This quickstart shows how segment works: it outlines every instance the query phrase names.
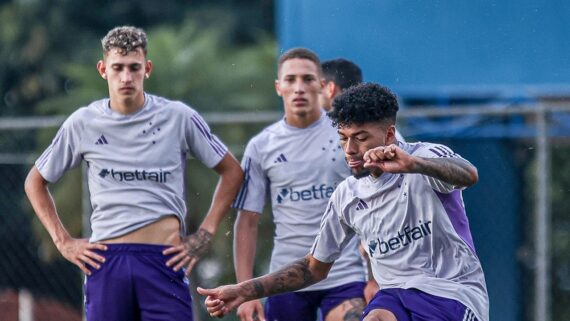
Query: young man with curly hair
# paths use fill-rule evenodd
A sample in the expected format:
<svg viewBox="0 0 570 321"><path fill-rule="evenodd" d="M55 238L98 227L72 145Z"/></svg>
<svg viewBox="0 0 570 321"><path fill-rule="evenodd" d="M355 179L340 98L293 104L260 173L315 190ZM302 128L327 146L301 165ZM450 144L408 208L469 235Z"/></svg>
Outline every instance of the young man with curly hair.
<svg viewBox="0 0 570 321"><path fill-rule="evenodd" d="M357 236L367 251L375 277L381 289L365 309L363 316L364 321L412 321L471 320L488 321L488 298L483 271L475 250L461 194L463 189L476 183L478 179L477 168L444 145L428 143L403 143L395 140L395 124L398 105L396 98L388 89L376 84L362 84L345 90L334 102L334 111L329 114L338 131L346 160L354 174L339 185L331 197L324 215L319 232L309 254L273 273L235 285L222 286L211 290L197 289L200 294L207 295L206 304L209 313L214 316L221 316L245 301L295 290L311 285L325 278L347 242Z"/></svg>
<svg viewBox="0 0 570 321"><path fill-rule="evenodd" d="M99 74L108 84L109 98L98 100L74 112L62 125L51 144L38 159L28 175L25 185L27 195L38 217L49 233L61 254L85 273L85 305L87 320L192 320L191 300L186 277L194 265L205 253L220 222L229 209L243 179L243 173L238 162L219 139L211 133L208 126L197 112L183 103L146 93L143 88L144 80L150 77L153 66L151 60L147 59L147 36L142 29L131 27L118 27L113 29L102 39L103 57L97 64ZM80 165L83 160L87 166L90 197L93 210L91 217L92 234L89 240L73 238L61 223L55 204L48 189L48 184L58 181L67 171ZM184 189L184 171L186 159L189 154L219 173L220 179L210 209L196 233L186 236L185 225L186 208Z"/></svg>

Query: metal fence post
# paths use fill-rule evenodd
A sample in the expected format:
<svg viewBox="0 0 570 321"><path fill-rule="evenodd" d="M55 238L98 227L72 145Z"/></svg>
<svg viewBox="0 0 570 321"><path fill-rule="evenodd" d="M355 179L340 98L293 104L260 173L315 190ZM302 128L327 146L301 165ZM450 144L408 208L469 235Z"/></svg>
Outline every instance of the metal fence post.
<svg viewBox="0 0 570 321"><path fill-rule="evenodd" d="M539 321L550 321L550 263L551 259L550 250L550 240L551 236L550 221L550 197L549 186L551 178L550 163L550 148L548 134L547 113L544 103L539 103L537 107L536 116L537 128L536 143L537 147L536 176L536 191L537 199L535 203L535 286L535 299L534 320Z"/></svg>

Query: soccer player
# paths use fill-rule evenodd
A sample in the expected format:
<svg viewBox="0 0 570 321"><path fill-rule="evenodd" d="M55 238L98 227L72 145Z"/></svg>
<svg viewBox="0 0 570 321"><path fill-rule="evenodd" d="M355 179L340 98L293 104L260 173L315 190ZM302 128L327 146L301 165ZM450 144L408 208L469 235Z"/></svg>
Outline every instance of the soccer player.
<svg viewBox="0 0 570 321"><path fill-rule="evenodd" d="M147 57L147 36L142 29L131 27L118 27L113 29L102 39L103 57L97 64L98 73L108 84L109 98L98 100L74 112L62 125L51 144L38 159L28 175L25 185L27 195L38 217L50 235L61 254L86 274L85 301L87 320L192 320L191 300L186 277L196 262L206 253L212 237L238 191L243 178L243 172L238 162L219 139L211 133L209 127L195 110L182 103L146 93L143 89L144 80L151 75L153 64ZM91 218L92 235L89 240L73 238L60 221L55 204L48 189L48 184L59 180L66 171L79 165L83 161L87 164L90 195L93 210ZM196 233L185 237L185 221L184 168L187 155L191 155L218 173L220 178L210 209Z"/></svg>
<svg viewBox="0 0 570 321"><path fill-rule="evenodd" d="M234 229L234 257L237 281L242 282L252 278L257 238L257 228L266 199L270 198L275 231L274 244L270 266L270 271L276 271L292 260L307 254L318 231L322 216L329 198L338 184L351 173L344 159L337 134L329 119L318 103L318 97L323 88L319 57L306 48L294 48L282 54L279 58L275 86L278 95L282 98L285 114L283 119L271 125L250 140L246 148L242 161L245 176L245 180L233 206L239 210ZM316 321L318 308L325 321L358 320L364 307L363 292L366 285L363 263L357 248L358 243L356 239L349 242L332 269L327 280L297 292L272 297L267 300L264 310L260 301L256 300L242 304L237 312L242 321L252 321L255 315L262 319L273 321L279 320Z"/></svg>
<svg viewBox="0 0 570 321"><path fill-rule="evenodd" d="M361 84L347 90L334 100L334 111L329 114L338 131L347 162L354 174L339 185L331 197L323 218L320 229L309 254L275 272L252 280L208 290L197 288L200 294L207 295L206 304L209 313L214 316L223 315L245 301L300 289L325 279L345 246L355 236L359 237L371 260L374 276L381 288L362 314L365 321L456 320L471 320L488 321L488 298L483 271L475 250L462 198L461 190L478 182L478 173L474 166L444 145L423 142L415 143L403 143L395 140L395 124L398 105L396 98L388 89L376 84Z"/></svg>

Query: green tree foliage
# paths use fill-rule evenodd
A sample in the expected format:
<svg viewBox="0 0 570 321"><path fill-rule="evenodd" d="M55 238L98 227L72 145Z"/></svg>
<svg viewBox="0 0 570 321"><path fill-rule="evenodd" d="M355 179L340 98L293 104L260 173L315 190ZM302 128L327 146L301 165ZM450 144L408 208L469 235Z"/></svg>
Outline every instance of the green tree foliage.
<svg viewBox="0 0 570 321"><path fill-rule="evenodd" d="M260 33L272 34L273 26L273 1L235 0L218 1L215 5L207 1L198 1L170 0L166 1L134 0L75 1L70 0L29 0L25 1L0 1L0 104L0 116L27 115L35 113L37 104L48 98L66 93L74 84L69 82L70 64L85 64L93 61L93 54L98 51L97 42L111 27L127 24L139 26L149 30L159 26L170 26L171 30L178 30L190 16L196 25L194 28L206 29L217 28L224 29L222 41L229 45L226 49L231 50L235 47L258 44L260 40Z"/></svg>

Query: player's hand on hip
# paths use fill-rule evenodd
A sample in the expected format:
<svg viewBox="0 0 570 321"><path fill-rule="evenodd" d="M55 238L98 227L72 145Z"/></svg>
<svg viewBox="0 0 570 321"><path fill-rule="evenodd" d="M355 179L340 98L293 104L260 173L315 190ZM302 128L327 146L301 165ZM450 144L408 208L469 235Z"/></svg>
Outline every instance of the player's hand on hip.
<svg viewBox="0 0 570 321"><path fill-rule="evenodd" d="M217 317L222 317L238 306L244 302L244 300L238 293L238 287L235 285L226 285L228 286L223 286L212 289L205 289L198 287L197 292L202 295L207 296L205 300L206 309L210 316Z"/></svg>
<svg viewBox="0 0 570 321"><path fill-rule="evenodd" d="M199 229L197 232L185 237L180 245L173 246L163 251L164 255L174 254L174 256L167 261L166 265L173 268L174 272L184 268L186 276L190 274L194 266L208 251L213 235L209 232L203 229Z"/></svg>
<svg viewBox="0 0 570 321"><path fill-rule="evenodd" d="M412 164L412 159L410 155L394 144L386 146L380 146L366 151L363 157L364 162L364 167L373 170L375 169L383 171L381 172L400 173L409 172Z"/></svg>
<svg viewBox="0 0 570 321"><path fill-rule="evenodd" d="M61 254L69 261L76 265L87 275L91 275L91 270L87 267L89 266L95 269L100 269L101 264L105 262L105 258L92 250L100 250L104 251L107 250L107 246L103 244L91 243L86 239L69 238L58 245L57 247Z"/></svg>
<svg viewBox="0 0 570 321"><path fill-rule="evenodd" d="M236 313L240 319L240 321L265 321L265 318L263 306L260 299L254 300L242 303L238 308Z"/></svg>

